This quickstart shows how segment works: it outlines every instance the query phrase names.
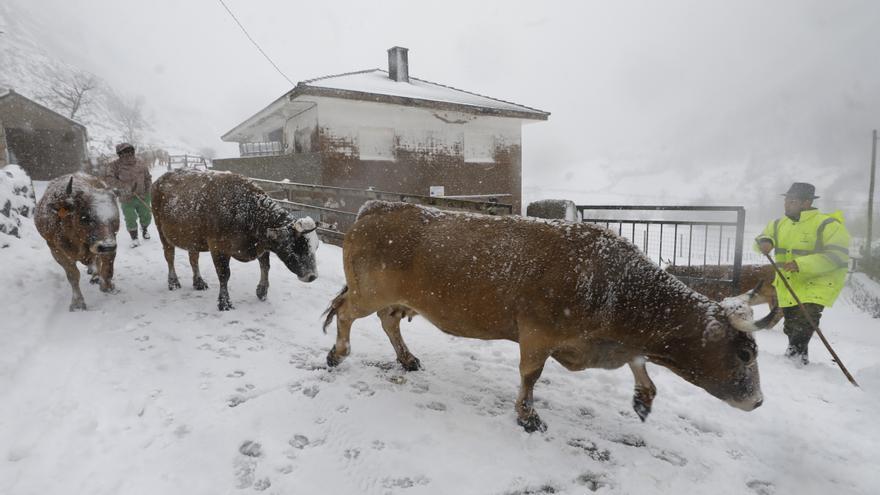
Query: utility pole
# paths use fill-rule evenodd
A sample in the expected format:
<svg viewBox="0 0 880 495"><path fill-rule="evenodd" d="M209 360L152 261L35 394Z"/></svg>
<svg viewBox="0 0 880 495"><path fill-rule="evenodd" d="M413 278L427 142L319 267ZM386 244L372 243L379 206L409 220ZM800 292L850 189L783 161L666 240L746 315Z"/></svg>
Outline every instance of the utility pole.
<svg viewBox="0 0 880 495"><path fill-rule="evenodd" d="M878 135L876 128L872 135L872 147L871 168L871 172L869 184L868 212L867 219L867 236L866 245L867 247L865 257L867 262L870 260L872 253L872 237L873 215L873 205L875 178L876 158Z"/></svg>

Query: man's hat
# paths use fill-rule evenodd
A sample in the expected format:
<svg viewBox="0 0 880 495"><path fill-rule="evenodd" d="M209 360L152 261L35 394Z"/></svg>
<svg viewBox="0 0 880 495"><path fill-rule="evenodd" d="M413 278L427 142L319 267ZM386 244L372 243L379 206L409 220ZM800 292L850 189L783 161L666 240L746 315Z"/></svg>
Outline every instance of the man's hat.
<svg viewBox="0 0 880 495"><path fill-rule="evenodd" d="M132 144L123 142L123 143L118 144L116 147L116 154L120 154L126 151L130 151L134 152L135 150L134 146Z"/></svg>
<svg viewBox="0 0 880 495"><path fill-rule="evenodd" d="M812 184L795 182L791 185L789 189L783 196L796 198L799 199L815 199L820 198L815 195L815 188Z"/></svg>

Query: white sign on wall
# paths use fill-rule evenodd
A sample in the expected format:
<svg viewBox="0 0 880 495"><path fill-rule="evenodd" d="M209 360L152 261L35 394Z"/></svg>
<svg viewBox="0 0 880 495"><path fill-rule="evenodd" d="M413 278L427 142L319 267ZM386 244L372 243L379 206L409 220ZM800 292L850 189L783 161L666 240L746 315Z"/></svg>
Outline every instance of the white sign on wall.
<svg viewBox="0 0 880 495"><path fill-rule="evenodd" d="M445 196L445 187L443 186L429 186L429 193L430 197L440 197Z"/></svg>

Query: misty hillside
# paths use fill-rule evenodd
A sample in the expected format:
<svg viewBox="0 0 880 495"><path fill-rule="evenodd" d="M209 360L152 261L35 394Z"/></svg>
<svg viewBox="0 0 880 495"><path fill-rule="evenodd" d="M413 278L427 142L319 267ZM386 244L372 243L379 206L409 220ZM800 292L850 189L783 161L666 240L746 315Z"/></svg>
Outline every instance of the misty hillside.
<svg viewBox="0 0 880 495"><path fill-rule="evenodd" d="M44 40L51 39L51 33L13 3L0 3L0 81L0 92L11 89L54 110L67 117L71 116L71 107L59 98L57 91L69 90L72 84L87 84L94 87L84 92L81 106L72 118L88 127L90 154L95 157L105 154L113 154L115 144L123 140L132 140L139 146L149 146L184 151L187 147L167 138L157 131L150 113L150 103L135 95L128 94L125 88L112 87L100 74L94 74L72 64L55 54Z"/></svg>

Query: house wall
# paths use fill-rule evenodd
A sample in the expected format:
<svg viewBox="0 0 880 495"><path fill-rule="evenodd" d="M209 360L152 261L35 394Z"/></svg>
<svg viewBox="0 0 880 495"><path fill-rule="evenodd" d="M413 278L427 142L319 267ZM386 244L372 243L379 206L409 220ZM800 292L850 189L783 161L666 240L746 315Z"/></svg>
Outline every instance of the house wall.
<svg viewBox="0 0 880 495"><path fill-rule="evenodd" d="M0 98L0 115L5 131L7 151L15 156L17 162L35 180L47 180L80 170L87 159L85 128L74 124L69 120L17 94L11 94Z"/></svg>
<svg viewBox="0 0 880 495"><path fill-rule="evenodd" d="M322 97L309 97L317 106L290 119L285 126L285 135L294 142L294 156L299 151L320 152L323 172L321 183L325 185L362 188L371 186L379 190L428 195L431 186L443 186L445 195L511 194L515 214L521 211L521 121L517 119L481 116L458 112ZM512 201L505 197L502 202Z"/></svg>
<svg viewBox="0 0 880 495"><path fill-rule="evenodd" d="M241 174L250 177L272 180L282 180L287 179L292 182L318 184L322 183L321 164L321 156L317 153L304 153L292 155L266 156L220 159L214 159L212 163L215 170L223 170Z"/></svg>

